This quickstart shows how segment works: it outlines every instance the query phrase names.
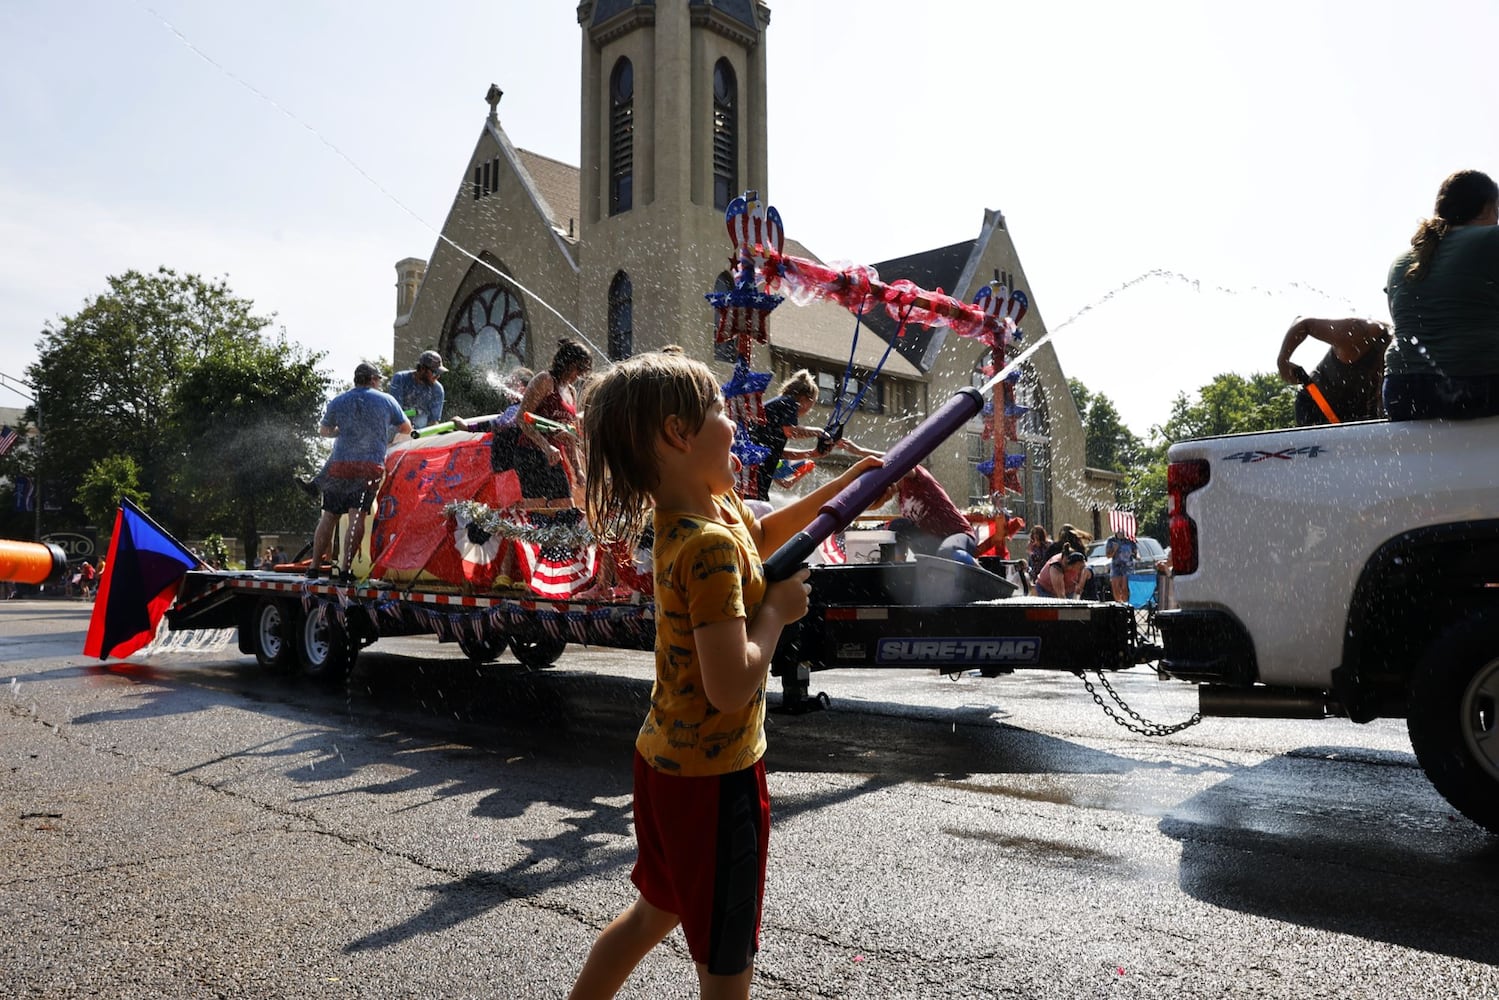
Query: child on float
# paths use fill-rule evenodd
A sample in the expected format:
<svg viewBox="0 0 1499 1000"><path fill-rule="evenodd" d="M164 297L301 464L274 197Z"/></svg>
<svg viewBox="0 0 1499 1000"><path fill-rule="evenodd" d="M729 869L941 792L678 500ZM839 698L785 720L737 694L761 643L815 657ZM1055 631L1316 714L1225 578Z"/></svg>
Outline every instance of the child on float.
<svg viewBox="0 0 1499 1000"><path fill-rule="evenodd" d="M701 997L748 997L758 943L770 817L764 762L765 691L771 658L783 627L807 612L807 571L767 585L760 561L808 524L822 505L878 461L866 459L821 488L757 521L734 492L736 477L730 449L735 429L710 368L679 355L643 354L615 364L589 390L583 420L587 445L586 510L593 531L602 541L638 536L653 505L656 679L634 757L634 811L638 856L631 878L639 892L634 902L600 933L569 996L574 999L614 996L641 959L679 924L696 967Z"/></svg>

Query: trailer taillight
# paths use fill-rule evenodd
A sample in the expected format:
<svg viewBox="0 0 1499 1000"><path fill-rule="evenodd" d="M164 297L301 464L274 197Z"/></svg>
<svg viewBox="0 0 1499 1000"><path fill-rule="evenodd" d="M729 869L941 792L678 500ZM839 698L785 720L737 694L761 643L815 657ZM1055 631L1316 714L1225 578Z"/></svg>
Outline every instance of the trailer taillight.
<svg viewBox="0 0 1499 1000"><path fill-rule="evenodd" d="M1198 569L1197 525L1185 512L1184 502L1187 495L1207 484L1210 478L1210 467L1208 461L1199 459L1172 463L1167 468L1167 485L1170 505L1169 514L1169 533L1173 572L1177 575L1189 575Z"/></svg>

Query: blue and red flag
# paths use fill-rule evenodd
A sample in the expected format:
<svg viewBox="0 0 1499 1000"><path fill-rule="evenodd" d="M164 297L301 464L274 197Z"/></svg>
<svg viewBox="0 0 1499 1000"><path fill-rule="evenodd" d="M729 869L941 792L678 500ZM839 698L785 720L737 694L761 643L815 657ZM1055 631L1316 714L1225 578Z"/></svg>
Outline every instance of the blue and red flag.
<svg viewBox="0 0 1499 1000"><path fill-rule="evenodd" d="M129 500L122 499L83 650L84 654L102 659L124 657L152 642L157 625L177 593L178 585L188 570L198 567L201 561Z"/></svg>

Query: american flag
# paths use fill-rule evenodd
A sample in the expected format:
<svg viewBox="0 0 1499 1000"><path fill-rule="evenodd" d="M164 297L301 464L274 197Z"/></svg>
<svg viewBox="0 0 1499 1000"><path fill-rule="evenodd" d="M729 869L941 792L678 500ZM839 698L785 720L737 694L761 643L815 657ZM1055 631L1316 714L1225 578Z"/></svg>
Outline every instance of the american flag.
<svg viewBox="0 0 1499 1000"><path fill-rule="evenodd" d="M1109 514L1109 522L1111 534L1121 531L1131 540L1136 539L1136 517L1133 512L1115 509L1110 509Z"/></svg>
<svg viewBox="0 0 1499 1000"><path fill-rule="evenodd" d="M588 587L593 580L597 569L597 548L591 545L580 547L556 544L543 545L522 540L518 545L522 565L527 573L529 589L538 596L551 599L566 600Z"/></svg>
<svg viewBox="0 0 1499 1000"><path fill-rule="evenodd" d="M18 431L8 426L0 426L0 456L5 455L13 446L18 439Z"/></svg>

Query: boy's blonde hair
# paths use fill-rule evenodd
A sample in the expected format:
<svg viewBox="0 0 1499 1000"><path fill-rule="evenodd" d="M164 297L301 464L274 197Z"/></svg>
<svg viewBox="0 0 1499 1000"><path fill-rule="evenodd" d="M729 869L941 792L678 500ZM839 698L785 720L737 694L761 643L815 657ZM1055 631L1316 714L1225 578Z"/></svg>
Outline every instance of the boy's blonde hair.
<svg viewBox="0 0 1499 1000"><path fill-rule="evenodd" d="M817 382L811 371L801 368L782 383L778 395L817 399L819 394Z"/></svg>
<svg viewBox="0 0 1499 1000"><path fill-rule="evenodd" d="M595 537L606 542L637 538L644 526L651 495L661 482L656 448L667 418L674 415L695 431L700 429L721 391L709 367L679 354L647 353L621 361L596 378L583 399L583 427L586 446L586 514Z"/></svg>

